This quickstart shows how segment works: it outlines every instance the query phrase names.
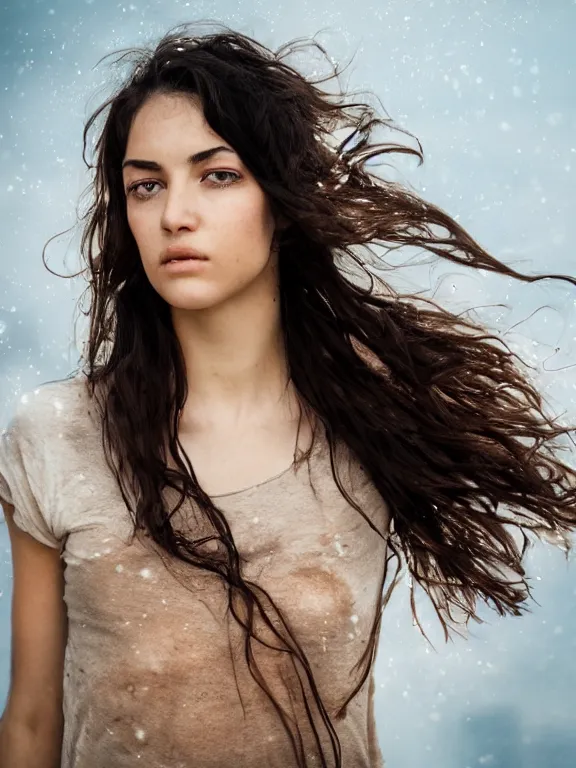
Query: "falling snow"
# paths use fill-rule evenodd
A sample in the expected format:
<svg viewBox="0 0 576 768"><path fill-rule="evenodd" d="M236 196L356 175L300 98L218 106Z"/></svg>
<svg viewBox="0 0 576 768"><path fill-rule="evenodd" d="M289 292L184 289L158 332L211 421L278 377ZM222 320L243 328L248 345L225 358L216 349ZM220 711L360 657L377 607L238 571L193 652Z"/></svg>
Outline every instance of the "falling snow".
<svg viewBox="0 0 576 768"><path fill-rule="evenodd" d="M398 156L396 174L456 217L496 257L527 273L550 271L574 274L575 169L573 31L576 27L576 2L508 3L396 0L370 3L361 9L344 1L328 6L307 4L302 28L297 29L294 8L267 1L254 8L225 3L220 10L269 44L284 42L284 29L295 36L330 27L321 37L334 59L342 63L355 53L352 86L373 89L398 122L421 139L426 157L421 167ZM3 25L5 59L1 131L3 237L0 260L0 410L5 423L13 405L29 406L40 382L65 377L76 361L77 351L71 338L72 294L81 292L80 282L63 281L46 270L40 257L47 238L66 227L73 212L78 178L85 172L79 152L79 133L86 105L106 80L102 68L92 69L104 53L140 42L161 15L167 25L195 14L194 4L177 0L38 2L14 4ZM426 629L435 637L435 651L431 653L411 624L405 604L392 602L383 618L383 640L376 668L377 713L391 708L395 717L378 719L379 735L387 764L405 766L438 765L447 768L512 765L556 765L567 768L576 749L576 724L573 717L575 612L565 610L575 601L574 574L563 559L535 548L528 561L539 605L519 621L496 621L474 628L473 638L446 646L434 634L434 616L422 605ZM576 404L576 297L573 290L548 281L529 285L510 282L485 272L472 275L448 262L407 269L408 278L455 312L477 306L478 317L493 326L534 369L535 381L562 410L573 412ZM121 593L132 578L145 580L153 599L117 622L127 637L173 610L173 602L155 595L152 569L131 570L114 561L106 538L82 552L94 568L113 575L114 590ZM0 526L4 555L0 569L0 599L6 601L12 593L7 530ZM58 241L47 248L47 264L64 274L73 258ZM360 649L359 618L348 605L342 615L346 638ZM337 534L325 549L330 557L345 558L349 537ZM141 723L133 729L138 758L146 765L147 731ZM6 692L10 661L7 651L1 657L0 700ZM337 649L322 633L316 647L329 658ZM9 611L4 610L2 647L8 649ZM64 404L56 398L52 404L60 420L66 415ZM406 576L399 594L404 600L414 580ZM193 628L181 614L178 625L192 637ZM67 433L55 429L53 436L65 445ZM84 486L91 478L79 475L70 479ZM265 519L262 514L250 518L255 526ZM375 165L383 175L395 172Z"/></svg>

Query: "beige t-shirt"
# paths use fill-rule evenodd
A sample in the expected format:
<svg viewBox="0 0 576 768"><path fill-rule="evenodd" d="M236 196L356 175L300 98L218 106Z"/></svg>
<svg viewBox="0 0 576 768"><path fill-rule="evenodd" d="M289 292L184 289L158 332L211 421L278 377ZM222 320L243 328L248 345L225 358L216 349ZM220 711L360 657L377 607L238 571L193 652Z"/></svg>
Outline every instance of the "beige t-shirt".
<svg viewBox="0 0 576 768"><path fill-rule="evenodd" d="M253 679L245 657L244 632L227 610L227 587L217 575L179 562L166 569L157 553L138 538L129 543L133 524L102 450L100 426L80 373L70 379L46 384L23 397L0 441L0 497L15 505L15 524L44 544L60 549L65 565L65 597L69 620L64 682L64 731L62 768L297 768L291 742L270 700ZM248 489L212 497L228 520L239 554L246 559L242 577L267 589L307 657L328 714L333 715L359 682L358 668L379 603L386 558L386 543L342 496L333 480L325 437L315 445L310 461ZM341 742L343 768L381 768L383 762L376 738L372 701L374 685L372 671L340 721L331 719ZM343 449L338 458L343 484L381 532L388 532L388 508L351 454ZM320 765L312 756L297 692L289 696L282 680L291 679L285 654L267 655L256 649L261 668L277 673L278 687L273 689L286 708L292 707L305 736L307 766ZM317 721L329 766L334 764L325 727ZM191 525L202 524L189 503L182 518Z"/></svg>

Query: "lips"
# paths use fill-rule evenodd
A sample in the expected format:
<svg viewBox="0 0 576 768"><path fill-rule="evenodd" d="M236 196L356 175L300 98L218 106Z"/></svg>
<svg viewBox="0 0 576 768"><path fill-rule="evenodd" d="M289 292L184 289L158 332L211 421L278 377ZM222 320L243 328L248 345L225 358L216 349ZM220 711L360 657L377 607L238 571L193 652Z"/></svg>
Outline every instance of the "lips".
<svg viewBox="0 0 576 768"><path fill-rule="evenodd" d="M166 250L162 260L163 264L172 261L187 260L191 259L196 260L208 260L205 256L196 250L185 246L171 246Z"/></svg>

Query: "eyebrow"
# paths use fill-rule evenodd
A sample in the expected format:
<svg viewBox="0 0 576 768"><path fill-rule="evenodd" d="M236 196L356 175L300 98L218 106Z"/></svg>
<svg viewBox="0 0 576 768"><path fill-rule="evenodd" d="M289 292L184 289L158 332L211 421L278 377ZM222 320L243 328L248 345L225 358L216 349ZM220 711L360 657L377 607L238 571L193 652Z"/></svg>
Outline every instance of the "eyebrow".
<svg viewBox="0 0 576 768"><path fill-rule="evenodd" d="M232 149L224 146L216 146L208 149L203 150L188 157L187 164L194 165L201 164L219 152L228 152L236 154ZM137 159L125 159L122 164L122 170L127 167L132 167L143 170L159 171L163 170L162 166L158 163L154 161Z"/></svg>

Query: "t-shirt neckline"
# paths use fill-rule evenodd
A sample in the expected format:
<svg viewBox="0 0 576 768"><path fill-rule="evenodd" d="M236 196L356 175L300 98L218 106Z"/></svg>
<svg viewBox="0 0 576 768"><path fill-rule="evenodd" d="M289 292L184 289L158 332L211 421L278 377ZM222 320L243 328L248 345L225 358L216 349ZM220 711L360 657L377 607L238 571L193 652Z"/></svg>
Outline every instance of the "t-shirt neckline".
<svg viewBox="0 0 576 768"><path fill-rule="evenodd" d="M272 483L280 479L295 469L295 462L294 459L287 468L272 476L259 482L230 492L215 494L209 494L210 499L220 499L235 496L252 491ZM310 451L309 459L311 459L319 449L321 441L319 434L315 434Z"/></svg>

